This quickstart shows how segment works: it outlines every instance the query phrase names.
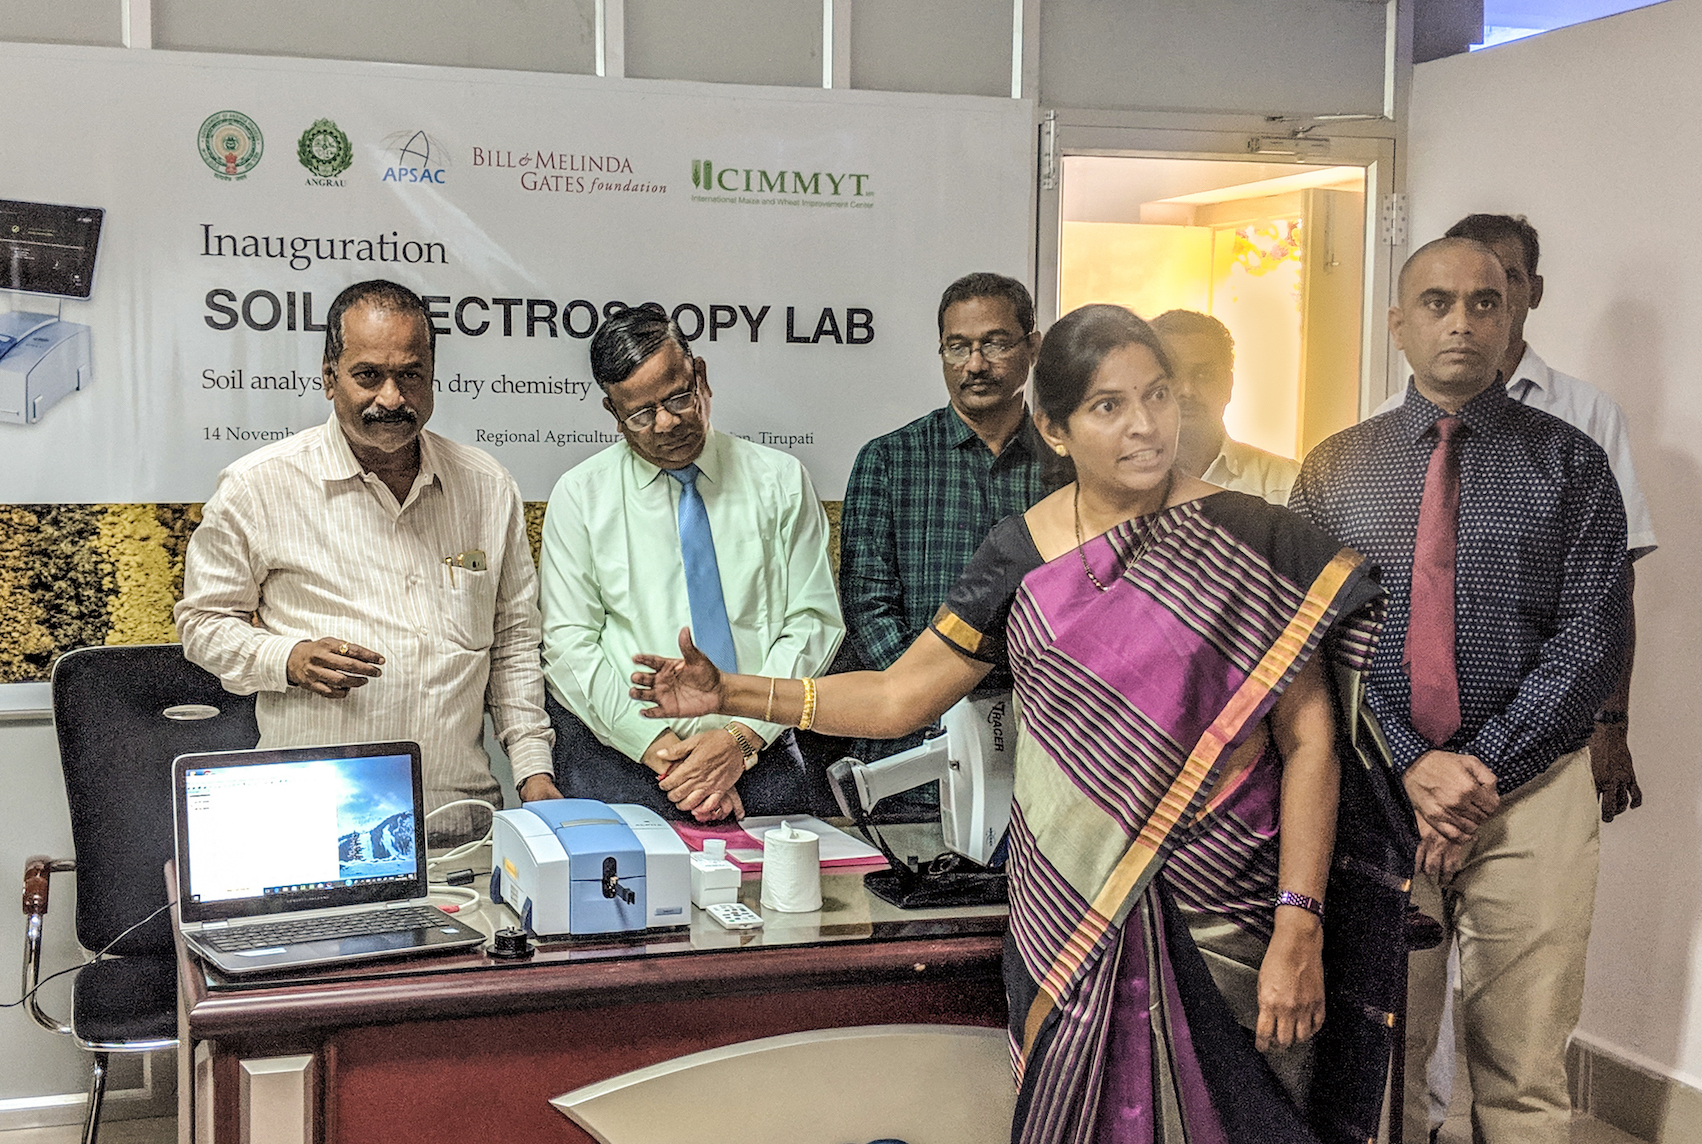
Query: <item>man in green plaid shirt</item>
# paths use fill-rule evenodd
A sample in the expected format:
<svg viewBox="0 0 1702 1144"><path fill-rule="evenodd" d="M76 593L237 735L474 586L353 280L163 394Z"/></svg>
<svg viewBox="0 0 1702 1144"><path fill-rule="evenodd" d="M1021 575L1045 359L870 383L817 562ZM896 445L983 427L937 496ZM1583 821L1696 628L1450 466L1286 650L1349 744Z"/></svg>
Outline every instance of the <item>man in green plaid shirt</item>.
<svg viewBox="0 0 1702 1144"><path fill-rule="evenodd" d="M852 469L842 511L840 589L849 649L866 669L884 670L920 635L993 525L1008 515L1024 511L1061 484L1025 403L1025 388L1040 341L1029 290L1014 278L978 272L959 279L946 289L939 306L940 353L949 404L863 446ZM921 741L916 734L905 739L860 744L863 758L880 758ZM990 676L984 686L1009 687L1009 679Z"/></svg>

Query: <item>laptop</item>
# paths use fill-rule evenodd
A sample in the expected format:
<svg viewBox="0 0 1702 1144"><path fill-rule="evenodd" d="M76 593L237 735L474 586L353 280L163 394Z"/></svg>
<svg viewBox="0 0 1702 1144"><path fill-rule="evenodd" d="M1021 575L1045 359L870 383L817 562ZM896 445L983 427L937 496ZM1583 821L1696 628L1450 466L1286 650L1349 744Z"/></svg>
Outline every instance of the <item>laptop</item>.
<svg viewBox="0 0 1702 1144"><path fill-rule="evenodd" d="M327 747L185 754L173 762L178 894L183 939L197 955L224 974L234 976L460 949L482 944L486 935L426 902L428 890L420 748L412 741Z"/></svg>

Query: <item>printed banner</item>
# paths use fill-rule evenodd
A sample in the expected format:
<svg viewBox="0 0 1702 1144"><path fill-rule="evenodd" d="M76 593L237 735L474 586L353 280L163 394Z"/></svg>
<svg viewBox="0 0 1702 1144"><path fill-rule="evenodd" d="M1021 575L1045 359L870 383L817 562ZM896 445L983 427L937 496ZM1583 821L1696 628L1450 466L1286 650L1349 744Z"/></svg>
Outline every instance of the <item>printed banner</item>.
<svg viewBox="0 0 1702 1144"><path fill-rule="evenodd" d="M0 501L15 502L202 501L229 460L327 419L321 372L325 310L342 287L365 278L392 277L427 297L438 332L434 431L490 451L516 475L526 499L545 499L560 473L617 438L588 370L588 340L613 306L656 300L674 314L708 365L716 427L793 453L808 466L824 499L838 499L859 446L943 402L934 312L943 286L972 269L1026 276L1032 197L1030 170L1032 107L1027 101L646 82L439 68L0 44L8 120L0 139L0 320Z"/></svg>

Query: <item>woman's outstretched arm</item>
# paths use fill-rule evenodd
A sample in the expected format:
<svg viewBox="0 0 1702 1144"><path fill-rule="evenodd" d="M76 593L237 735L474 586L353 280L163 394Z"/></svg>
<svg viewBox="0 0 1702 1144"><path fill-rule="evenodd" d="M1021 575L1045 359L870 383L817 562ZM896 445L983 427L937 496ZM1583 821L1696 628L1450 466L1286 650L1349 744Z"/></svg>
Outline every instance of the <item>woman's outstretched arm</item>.
<svg viewBox="0 0 1702 1144"><path fill-rule="evenodd" d="M1318 652L1282 695L1270 715L1272 735L1283 762L1280 803L1278 887L1323 903L1333 849L1340 782L1339 763L1334 752L1335 711ZM1297 906L1278 906L1275 912L1274 932L1259 973L1259 1015L1255 1041L1260 1050L1311 1039L1324 1021L1323 935L1321 918Z"/></svg>
<svg viewBox="0 0 1702 1144"><path fill-rule="evenodd" d="M958 651L931 631L925 631L885 672L859 671L824 677L814 681L815 699L810 728L829 735L891 739L929 725L975 687L992 667ZM632 673L631 697L654 705L643 710L646 717L660 719L684 718L717 713L735 718L799 724L804 716L806 694L804 682L721 673L691 642L689 629L681 629L679 659L643 654L633 656L643 669Z"/></svg>

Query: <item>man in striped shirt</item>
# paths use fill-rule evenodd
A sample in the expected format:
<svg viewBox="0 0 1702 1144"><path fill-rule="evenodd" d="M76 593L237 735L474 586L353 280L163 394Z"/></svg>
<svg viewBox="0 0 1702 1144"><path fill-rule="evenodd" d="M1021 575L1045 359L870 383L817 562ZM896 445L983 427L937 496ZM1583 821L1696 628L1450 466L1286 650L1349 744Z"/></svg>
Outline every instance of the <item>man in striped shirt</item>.
<svg viewBox="0 0 1702 1144"><path fill-rule="evenodd" d="M239 458L223 471L185 556L184 596L174 613L187 658L217 675L233 694L259 693L257 715L264 748L413 739L421 744L428 811L465 797L502 803L484 746L484 715L488 708L523 799L559 798L552 777L552 732L544 712L537 585L518 488L506 470L486 454L424 430L433 410L435 333L420 297L396 283L377 280L353 285L338 296L327 317L322 386L334 409L328 421ZM484 813L461 807L433 818L428 836L433 846L457 841L483 828Z"/></svg>

